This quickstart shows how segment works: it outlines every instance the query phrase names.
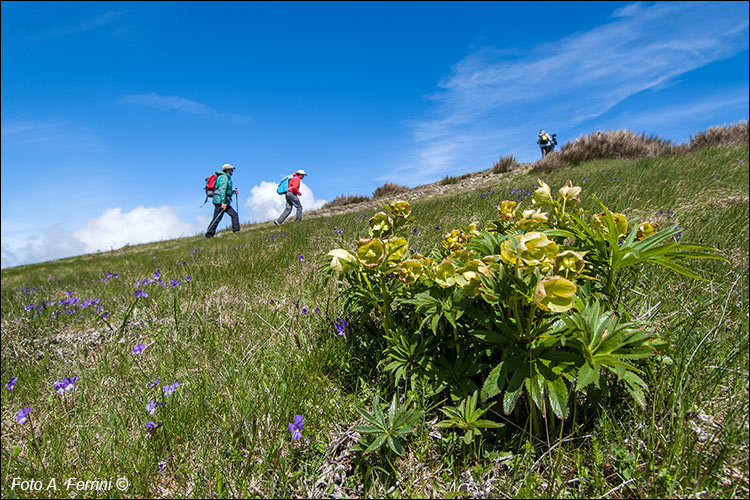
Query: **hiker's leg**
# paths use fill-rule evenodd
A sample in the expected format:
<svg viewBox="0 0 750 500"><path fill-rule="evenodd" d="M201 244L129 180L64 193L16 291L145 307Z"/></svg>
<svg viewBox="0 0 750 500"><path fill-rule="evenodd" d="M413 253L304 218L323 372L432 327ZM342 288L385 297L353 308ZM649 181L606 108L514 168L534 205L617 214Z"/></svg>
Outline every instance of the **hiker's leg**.
<svg viewBox="0 0 750 500"><path fill-rule="evenodd" d="M297 222L301 221L302 217L302 206L298 196L297 195L293 195L292 203L296 209L296 213L295 220Z"/></svg>
<svg viewBox="0 0 750 500"><path fill-rule="evenodd" d="M239 218L237 212L233 209L231 205L227 205L226 212L231 218L232 229L235 233L240 231L240 227Z"/></svg>
<svg viewBox="0 0 750 500"><path fill-rule="evenodd" d="M280 224L284 222L284 221L292 211L292 204L290 200L290 196L294 196L291 192L287 192L285 196L286 200L286 207L285 209L276 221L276 222Z"/></svg>
<svg viewBox="0 0 750 500"><path fill-rule="evenodd" d="M216 231L216 229L220 221L223 216L223 211L220 204L214 204L215 208L213 217L211 222L206 233L206 237L213 237Z"/></svg>

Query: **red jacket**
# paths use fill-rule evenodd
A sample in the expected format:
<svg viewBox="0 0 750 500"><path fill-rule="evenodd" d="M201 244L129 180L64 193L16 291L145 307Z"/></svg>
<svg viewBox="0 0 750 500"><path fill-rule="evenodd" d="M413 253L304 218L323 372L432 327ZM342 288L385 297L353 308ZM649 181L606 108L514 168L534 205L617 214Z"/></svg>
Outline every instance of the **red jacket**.
<svg viewBox="0 0 750 500"><path fill-rule="evenodd" d="M295 173L289 181L288 187L288 191L289 191L298 196L302 195L301 194L299 190L300 182L301 178Z"/></svg>

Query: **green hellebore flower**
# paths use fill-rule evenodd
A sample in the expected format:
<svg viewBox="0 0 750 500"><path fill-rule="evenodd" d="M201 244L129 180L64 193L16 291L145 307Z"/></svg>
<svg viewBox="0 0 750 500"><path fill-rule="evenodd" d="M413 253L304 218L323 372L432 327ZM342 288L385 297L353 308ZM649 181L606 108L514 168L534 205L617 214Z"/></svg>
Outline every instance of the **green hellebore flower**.
<svg viewBox="0 0 750 500"><path fill-rule="evenodd" d="M377 212L369 221L370 226L369 231L370 236L377 238L387 236L391 231L393 227L393 220L384 212Z"/></svg>
<svg viewBox="0 0 750 500"><path fill-rule="evenodd" d="M513 265L519 264L529 266L548 265L547 262L554 258L557 254L559 250L558 245L547 237L546 234L539 232L531 232L521 235L517 235L513 241L509 240L504 241L501 247L501 256L503 260Z"/></svg>
<svg viewBox="0 0 750 500"><path fill-rule="evenodd" d="M649 222L644 222L639 225L637 233L637 239L641 240L645 239L656 233L655 225Z"/></svg>
<svg viewBox="0 0 750 500"><path fill-rule="evenodd" d="M528 209L522 212L522 219L517 222L516 225L518 228L526 230L535 228L540 225L548 222L548 213L539 211L541 210Z"/></svg>
<svg viewBox="0 0 750 500"><path fill-rule="evenodd" d="M471 259L465 267L459 269L456 276L456 282L461 288L465 296L474 296L481 285L480 275L489 276L491 269L481 261L476 259Z"/></svg>
<svg viewBox="0 0 750 500"><path fill-rule="evenodd" d="M537 179L537 182L540 187L536 189L533 195L533 203L536 205L541 205L550 204L554 202L551 194L551 190L549 186L540 179Z"/></svg>
<svg viewBox="0 0 750 500"><path fill-rule="evenodd" d="M601 214L596 215L596 214L592 216L592 226L599 229L606 230L606 224L603 218L606 217L608 213L613 217L614 224L618 234L618 236L622 236L627 233L628 223L626 217L620 213L602 212Z"/></svg>
<svg viewBox="0 0 750 500"><path fill-rule="evenodd" d="M406 256L408 252L408 244L406 239L402 237L398 237L394 238L389 238L384 241L387 255L389 261L399 261L403 260Z"/></svg>
<svg viewBox="0 0 750 500"><path fill-rule="evenodd" d="M435 275L435 282L440 286L444 288L452 286L456 284L456 269L450 261L449 259L444 259L437 267Z"/></svg>
<svg viewBox="0 0 750 500"><path fill-rule="evenodd" d="M457 250L463 246L468 240L464 232L455 229L445 235L443 243L446 248L450 250Z"/></svg>
<svg viewBox="0 0 750 500"><path fill-rule="evenodd" d="M418 260L408 259L399 264L398 276L401 281L407 285L411 285L415 283L423 273L423 266Z"/></svg>
<svg viewBox="0 0 750 500"><path fill-rule="evenodd" d="M385 253L385 246L382 241L376 238L372 238L368 239L360 239L358 247L356 251L357 257L360 262L367 267L373 268L378 266L383 260Z"/></svg>
<svg viewBox="0 0 750 500"><path fill-rule="evenodd" d="M569 202L580 203L579 195L582 191L582 188L578 186L573 186L572 182L569 178L566 183L559 191L561 196Z"/></svg>
<svg viewBox="0 0 750 500"><path fill-rule="evenodd" d="M356 259L350 252L344 249L336 249L331 251L326 254L332 257L332 260L330 264L331 269L340 273L344 273L352 269L356 266Z"/></svg>
<svg viewBox="0 0 750 500"><path fill-rule="evenodd" d="M571 250L566 250L561 252L555 257L554 266L555 271L563 275L567 278L571 275L576 276L584 269L585 263L583 257L588 252L579 252Z"/></svg>
<svg viewBox="0 0 750 500"><path fill-rule="evenodd" d="M515 201L505 200L497 206L498 215L501 220L511 220L515 218L516 214L516 208L517 204Z"/></svg>
<svg viewBox="0 0 750 500"><path fill-rule="evenodd" d="M411 208L410 204L406 201L397 201L390 205L392 214L395 216L404 218L409 216L411 213Z"/></svg>
<svg viewBox="0 0 750 500"><path fill-rule="evenodd" d="M558 276L553 276L539 281L534 293L533 300L538 307L546 311L557 313L561 313L570 310L574 304L574 297L577 289L575 284L565 278Z"/></svg>

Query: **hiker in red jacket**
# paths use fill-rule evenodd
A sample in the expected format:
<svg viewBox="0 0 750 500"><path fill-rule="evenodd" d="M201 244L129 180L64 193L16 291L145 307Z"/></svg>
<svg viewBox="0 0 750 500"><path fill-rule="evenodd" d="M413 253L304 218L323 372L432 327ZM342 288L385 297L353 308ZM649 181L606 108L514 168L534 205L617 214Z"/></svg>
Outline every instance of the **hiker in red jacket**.
<svg viewBox="0 0 750 500"><path fill-rule="evenodd" d="M283 223L286 218L290 215L293 207L296 208L296 214L295 221L298 222L302 220L302 206L299 197L301 193L299 189L301 180L308 174L303 170L301 169L296 171L294 175L289 179L288 190L285 194L286 200L286 207L283 213L274 222L275 225L279 225Z"/></svg>

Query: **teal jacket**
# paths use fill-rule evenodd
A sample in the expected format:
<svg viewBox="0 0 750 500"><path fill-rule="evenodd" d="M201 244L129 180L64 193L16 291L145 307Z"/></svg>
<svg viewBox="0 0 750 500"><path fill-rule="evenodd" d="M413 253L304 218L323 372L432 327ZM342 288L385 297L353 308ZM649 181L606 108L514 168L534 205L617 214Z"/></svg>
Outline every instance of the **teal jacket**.
<svg viewBox="0 0 750 500"><path fill-rule="evenodd" d="M218 170L214 173L217 175L216 188L217 188L216 193L211 200L215 204L225 204L229 205L231 203L231 199L233 192L232 181L231 176L222 170Z"/></svg>

